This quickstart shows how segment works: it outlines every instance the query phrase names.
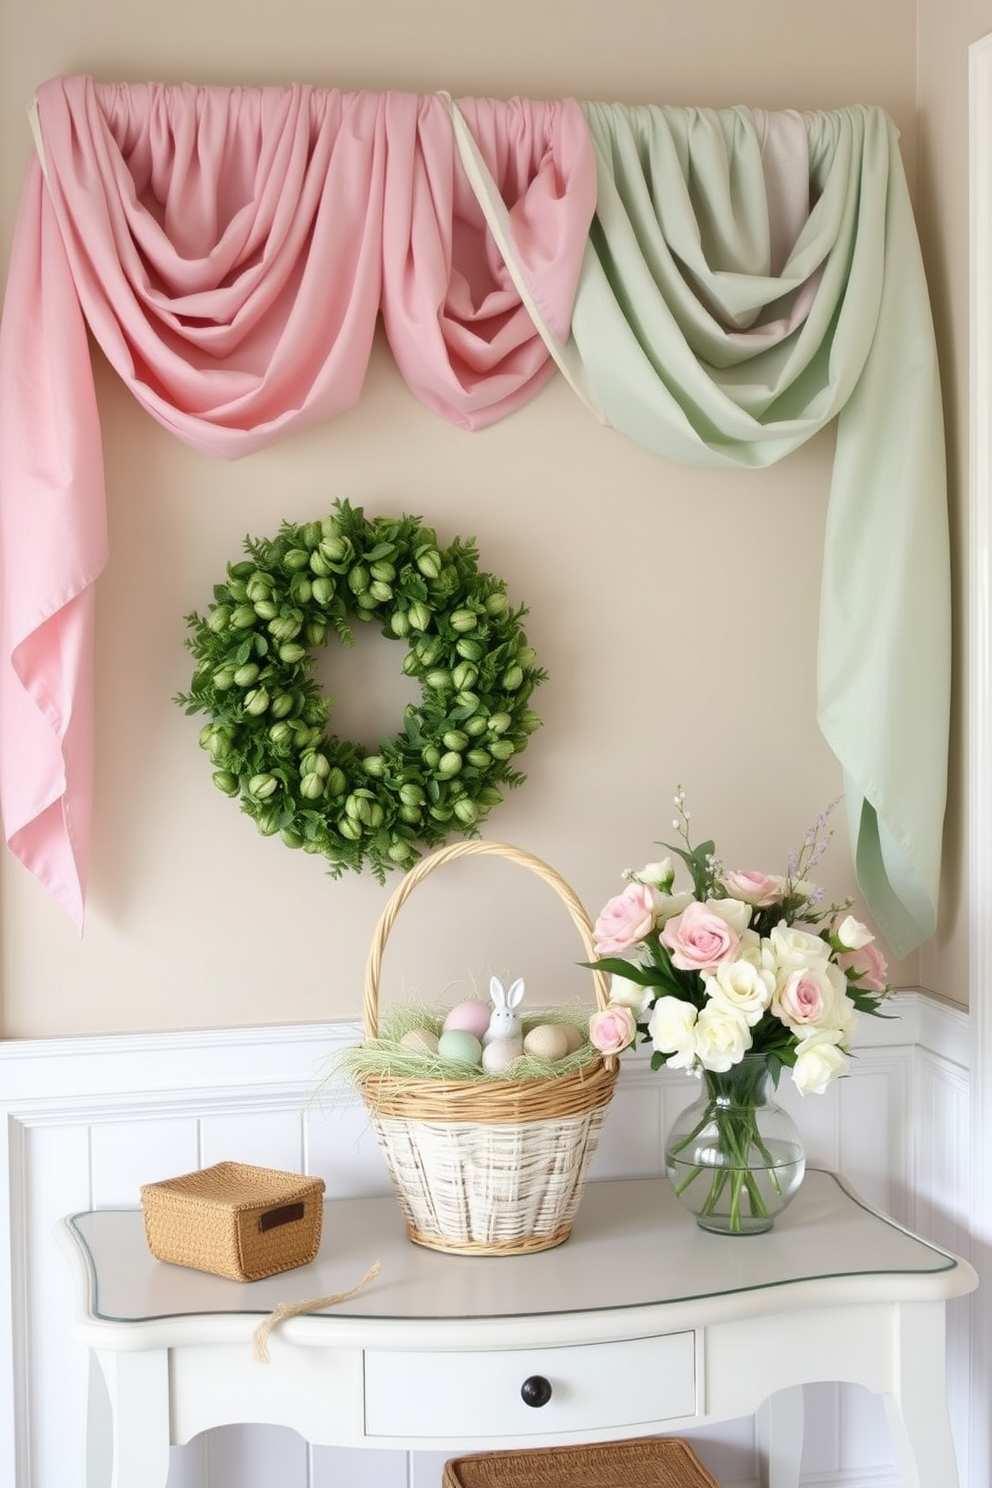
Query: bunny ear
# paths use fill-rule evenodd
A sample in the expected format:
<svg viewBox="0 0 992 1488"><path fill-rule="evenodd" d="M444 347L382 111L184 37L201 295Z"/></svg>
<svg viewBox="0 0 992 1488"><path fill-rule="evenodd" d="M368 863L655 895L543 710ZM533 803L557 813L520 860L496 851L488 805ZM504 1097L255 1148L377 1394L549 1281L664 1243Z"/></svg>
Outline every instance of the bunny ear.
<svg viewBox="0 0 992 1488"><path fill-rule="evenodd" d="M492 975L490 983L490 995L493 1002L497 1007L501 1007L506 1006L506 999L507 995L501 981L496 977Z"/></svg>
<svg viewBox="0 0 992 1488"><path fill-rule="evenodd" d="M513 982L507 995L508 1005L512 1008L517 1006L522 1000L524 993L524 979L518 978Z"/></svg>

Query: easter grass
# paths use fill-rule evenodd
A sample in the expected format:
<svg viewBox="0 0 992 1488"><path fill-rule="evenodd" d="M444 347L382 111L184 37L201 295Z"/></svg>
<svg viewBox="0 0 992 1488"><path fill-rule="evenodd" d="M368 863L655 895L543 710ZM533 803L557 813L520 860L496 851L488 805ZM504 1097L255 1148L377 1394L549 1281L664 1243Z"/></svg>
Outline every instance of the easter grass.
<svg viewBox="0 0 992 1488"><path fill-rule="evenodd" d="M446 1009L434 1009L425 1003L389 1008L381 1017L377 1036L345 1050L335 1059L333 1072L356 1082L368 1077L387 1075L396 1079L464 1081L487 1083L554 1078L574 1072L601 1055L588 1041L588 1008L557 1008L520 1019L523 1036L539 1025L563 1024L578 1028L583 1035L583 1042L574 1053L554 1061L523 1054L505 1071L490 1074L481 1068L431 1054L408 1051L399 1045L403 1035L417 1028L440 1034Z"/></svg>

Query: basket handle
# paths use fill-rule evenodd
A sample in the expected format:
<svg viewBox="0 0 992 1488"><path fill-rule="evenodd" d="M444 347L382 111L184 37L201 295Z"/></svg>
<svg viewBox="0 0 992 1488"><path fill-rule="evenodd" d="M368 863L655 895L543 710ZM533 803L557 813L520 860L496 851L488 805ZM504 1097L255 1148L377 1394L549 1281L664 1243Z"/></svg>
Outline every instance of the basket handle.
<svg viewBox="0 0 992 1488"><path fill-rule="evenodd" d="M366 967L363 1012L366 1039L374 1039L378 1031L378 991L385 943L401 907L419 883L437 868L462 857L488 855L504 857L532 871L552 887L563 902L580 934L588 959L597 959L591 922L581 902L566 881L547 863L533 854L504 843L482 839L467 839L450 844L421 859L406 873L384 908L374 931ZM610 979L604 972L593 971L597 1007L604 1009L609 1003Z"/></svg>

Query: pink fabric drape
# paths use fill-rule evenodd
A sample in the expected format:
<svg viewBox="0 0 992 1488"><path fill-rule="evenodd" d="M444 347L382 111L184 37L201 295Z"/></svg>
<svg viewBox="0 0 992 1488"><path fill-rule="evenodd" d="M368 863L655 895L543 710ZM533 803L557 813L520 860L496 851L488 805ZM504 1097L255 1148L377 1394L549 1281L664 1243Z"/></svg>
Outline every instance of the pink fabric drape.
<svg viewBox="0 0 992 1488"><path fill-rule="evenodd" d="M11 849L80 924L91 822L93 587L107 557L102 451L86 328L39 171L30 171L22 196L0 332L0 559L2 567L2 652L0 656L0 783L5 831Z"/></svg>
<svg viewBox="0 0 992 1488"><path fill-rule="evenodd" d="M380 308L393 354L413 393L442 417L473 430L519 408L555 370L502 262L457 158L445 99L402 94L346 94L304 86L264 89L97 84L87 77L51 79L35 95L46 191L38 161L28 167L0 330L0 560L4 585L0 661L0 799L8 844L83 927L92 786L92 587L107 558L100 432L86 338L87 324L108 360L147 411L186 442L212 456L237 457L354 405L361 389ZM509 209L515 254L548 322L566 334L597 190L591 140L577 102L467 101L460 104Z"/></svg>
<svg viewBox="0 0 992 1488"><path fill-rule="evenodd" d="M478 428L525 402L555 371L548 348L524 305L488 228L481 208L454 150L450 113L443 99L391 93L386 101L390 155L384 218L382 307L385 330L395 359L412 391L439 415L469 428ZM522 264L527 287L554 331L566 340L586 240L595 205L595 166L587 133L578 130L571 105L536 107L519 99L504 103L463 99L459 104L509 212L514 257Z"/></svg>

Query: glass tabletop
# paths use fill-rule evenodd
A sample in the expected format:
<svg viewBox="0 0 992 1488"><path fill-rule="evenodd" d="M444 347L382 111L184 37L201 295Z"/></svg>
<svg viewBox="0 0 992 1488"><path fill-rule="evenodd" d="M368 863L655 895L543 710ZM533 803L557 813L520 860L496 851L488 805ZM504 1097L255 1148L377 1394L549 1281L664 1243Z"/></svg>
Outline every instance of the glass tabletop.
<svg viewBox="0 0 992 1488"><path fill-rule="evenodd" d="M65 1221L89 1269L89 1314L102 1322L131 1322L210 1314L265 1315L281 1302L328 1296L352 1288L375 1260L382 1264L378 1278L358 1295L333 1307L333 1315L373 1319L475 1319L598 1311L663 1305L840 1278L933 1276L959 1267L957 1258L913 1234L866 1204L836 1174L809 1169L799 1194L767 1235L716 1236L702 1231L676 1201L666 1179L637 1179L588 1183L568 1241L551 1250L515 1256L458 1255L429 1250L408 1241L398 1203L391 1197L329 1200L325 1205L320 1252L311 1264L248 1284L157 1261L146 1246L141 1208L95 1210L73 1214Z"/></svg>

